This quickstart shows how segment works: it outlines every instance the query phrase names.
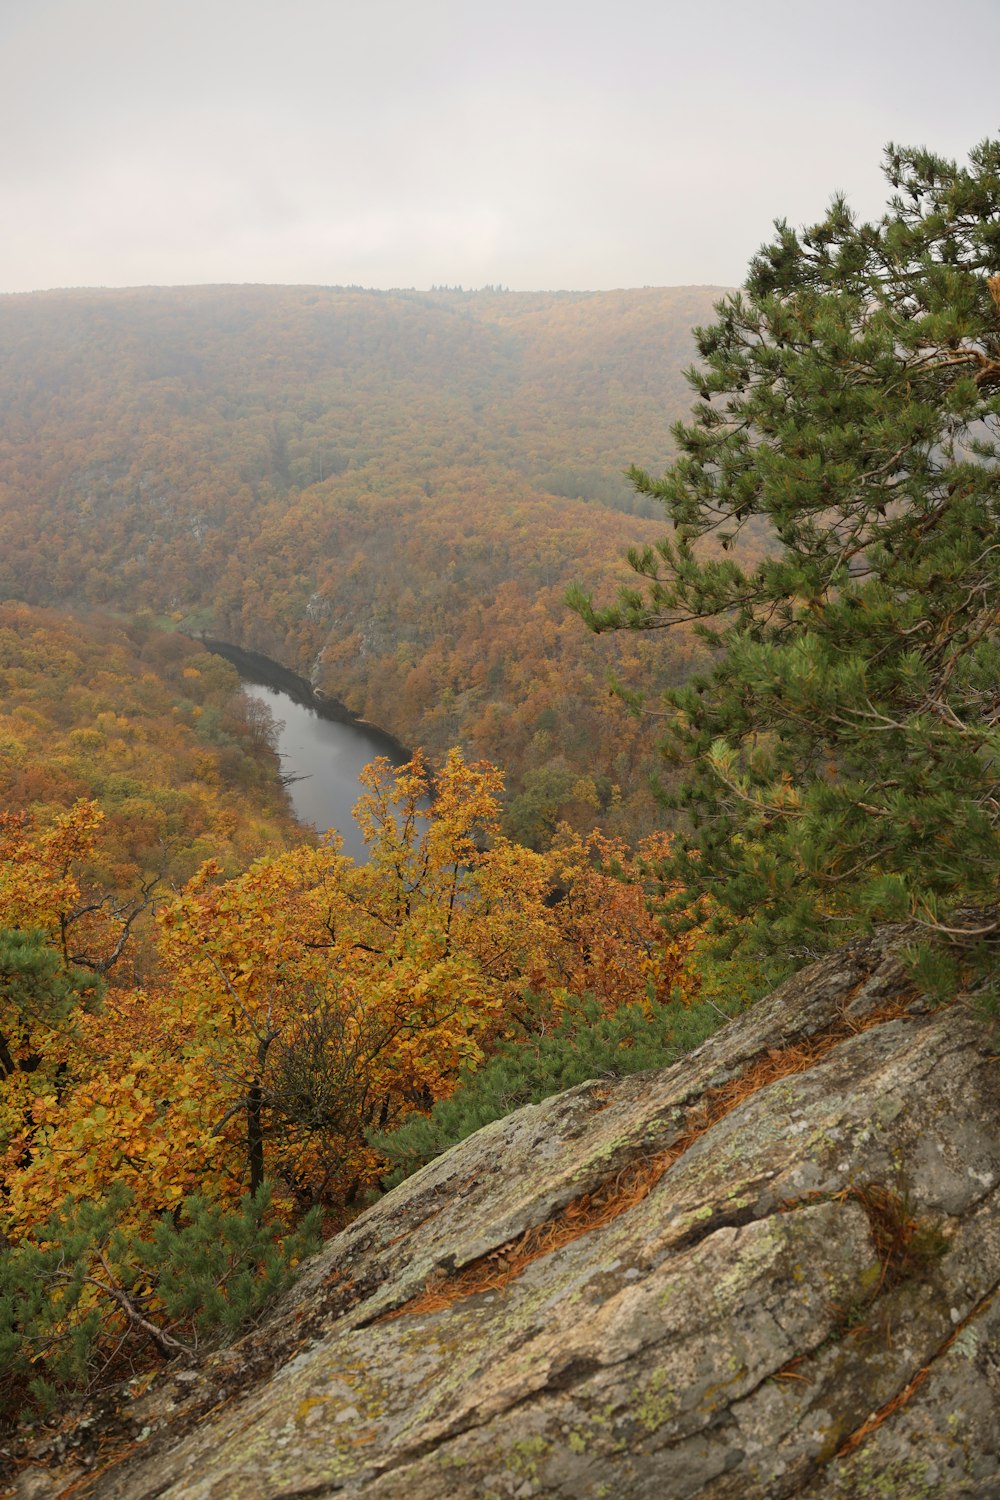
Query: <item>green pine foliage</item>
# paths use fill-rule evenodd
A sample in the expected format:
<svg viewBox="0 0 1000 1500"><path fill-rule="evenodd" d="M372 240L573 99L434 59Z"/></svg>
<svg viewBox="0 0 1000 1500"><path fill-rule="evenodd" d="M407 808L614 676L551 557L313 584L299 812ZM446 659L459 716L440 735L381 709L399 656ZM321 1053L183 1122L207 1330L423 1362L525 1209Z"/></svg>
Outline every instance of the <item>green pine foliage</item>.
<svg viewBox="0 0 1000 1500"><path fill-rule="evenodd" d="M149 1239L133 1237L130 1243L135 1259L134 1281L150 1283L165 1320L174 1325L191 1329L192 1341L200 1335L233 1334L250 1324L291 1282L293 1266L320 1246L320 1208L308 1213L294 1233L277 1241L270 1212L271 1196L266 1182L255 1196L244 1196L236 1210L226 1210L198 1195L185 1200L180 1227L172 1215L164 1215L153 1225Z"/></svg>
<svg viewBox="0 0 1000 1500"><path fill-rule="evenodd" d="M436 1104L429 1115L413 1115L394 1132L371 1134L369 1141L393 1167L384 1185L390 1188L486 1124L504 1117L526 1104L536 1103L587 1080L622 1077L636 1072L666 1067L701 1043L742 1007L744 997L689 1005L624 1006L608 1017L591 996L577 1002L552 1031L507 1041L490 1060L475 1071L465 1071L453 1096Z"/></svg>
<svg viewBox="0 0 1000 1500"><path fill-rule="evenodd" d="M48 1411L65 1391L95 1391L144 1366L150 1360L190 1355L205 1340L235 1334L254 1321L270 1301L291 1283L296 1263L319 1246L319 1209L307 1215L293 1235L277 1235L267 1186L231 1211L196 1195L184 1201L177 1213L125 1228L121 1222L131 1200L126 1189L114 1184L101 1202L66 1200L27 1240L0 1249L0 1424L13 1420L28 1402Z"/></svg>
<svg viewBox="0 0 1000 1500"><path fill-rule="evenodd" d="M906 919L958 951L950 983L969 976L963 954L976 950L972 967L989 967L1000 930L1000 543L1000 141L985 141L962 167L921 150L887 149L885 170L894 193L879 223L859 223L838 197L821 223L797 233L783 223L750 265L745 291L717 303L717 323L695 331L702 365L687 374L700 399L689 422L674 429L680 457L662 480L633 470L636 488L663 503L672 533L629 559L643 585L624 589L615 607L601 609L578 589L570 601L593 629L653 630L691 621L717 654L713 669L665 695L671 713L663 752L687 774L673 805L690 836L676 868L689 894L709 892L723 911L739 918L732 938L790 961L882 920ZM751 568L737 562L741 534L765 526L773 542L768 556Z"/></svg>
<svg viewBox="0 0 1000 1500"><path fill-rule="evenodd" d="M17 1070L33 1072L41 1060L35 1049L44 1032L68 1022L74 1011L83 1006L93 1006L98 1003L102 986L98 976L81 968L63 964L43 932L11 928L0 928L0 1082Z"/></svg>

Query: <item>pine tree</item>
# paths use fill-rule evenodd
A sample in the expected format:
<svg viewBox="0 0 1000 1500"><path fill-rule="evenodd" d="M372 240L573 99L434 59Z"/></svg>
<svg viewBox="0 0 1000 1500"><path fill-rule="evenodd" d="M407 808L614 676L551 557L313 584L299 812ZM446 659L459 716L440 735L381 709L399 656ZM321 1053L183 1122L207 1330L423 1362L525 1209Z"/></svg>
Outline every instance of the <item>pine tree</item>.
<svg viewBox="0 0 1000 1500"><path fill-rule="evenodd" d="M980 947L1000 935L996 880L1000 866L1000 467L1000 140L978 145L965 168L921 150L887 149L885 169L894 194L878 223L858 223L840 197L816 226L796 233L784 221L750 264L745 291L722 299L714 326L694 330L702 365L687 374L700 399L689 422L674 428L679 457L662 480L633 469L636 490L664 503L672 534L628 559L643 584L623 589L615 607L598 609L579 589L569 599L593 630L652 630L691 620L717 652L714 668L670 694L665 754L688 769L676 802L692 835L678 862L689 889L709 892L764 952L801 952L878 920L908 918L936 937ZM755 566L738 561L746 533L767 549Z"/></svg>
<svg viewBox="0 0 1000 1500"><path fill-rule="evenodd" d="M34 1073L43 1061L46 1042L55 1030L67 1027L74 1011L84 1005L95 1006L101 991L101 983L94 975L76 967L63 965L42 931L0 927L0 1104L4 1082L17 1073ZM2 1112L0 1108L0 1145L3 1139Z"/></svg>
<svg viewBox="0 0 1000 1500"><path fill-rule="evenodd" d="M204 1340L240 1333L291 1283L297 1263L320 1246L320 1210L311 1211L292 1234L286 1232L272 1211L269 1184L231 1210L195 1194L160 1218L133 1217L130 1191L118 1182L99 1200L67 1199L17 1244L0 1247L0 1431L30 1402L50 1411L65 1391L83 1388L94 1393L153 1361L192 1355Z"/></svg>

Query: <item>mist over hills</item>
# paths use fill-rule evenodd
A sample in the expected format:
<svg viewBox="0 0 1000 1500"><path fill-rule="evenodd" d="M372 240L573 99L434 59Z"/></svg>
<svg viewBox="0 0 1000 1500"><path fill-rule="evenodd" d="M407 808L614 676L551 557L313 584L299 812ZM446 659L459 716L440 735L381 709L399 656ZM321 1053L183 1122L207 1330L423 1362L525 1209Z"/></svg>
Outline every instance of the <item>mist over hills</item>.
<svg viewBox="0 0 1000 1500"><path fill-rule="evenodd" d="M516 791L544 775L574 801L627 822L641 803L647 739L602 686L610 664L627 680L673 680L689 668L690 641L591 640L561 602L573 578L608 594L623 577L622 554L661 529L623 477L629 462L660 471L671 455L670 426L691 404L683 370L692 359L691 325L709 320L720 289L694 287L594 293L382 292L320 287L225 286L52 292L0 298L0 598L170 614L183 629L200 630L273 655L406 741L439 751L454 741L505 764Z"/></svg>

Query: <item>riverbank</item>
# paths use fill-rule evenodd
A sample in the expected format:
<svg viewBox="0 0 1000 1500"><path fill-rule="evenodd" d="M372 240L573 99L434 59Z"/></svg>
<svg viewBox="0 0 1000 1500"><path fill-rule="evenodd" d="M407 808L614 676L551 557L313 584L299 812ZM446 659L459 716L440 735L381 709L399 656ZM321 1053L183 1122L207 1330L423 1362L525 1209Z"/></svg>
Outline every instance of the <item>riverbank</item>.
<svg viewBox="0 0 1000 1500"><path fill-rule="evenodd" d="M202 637L199 644L230 662L238 671L245 695L265 705L274 727L274 743L281 762L283 777L295 817L320 835L335 829L342 839L343 852L361 864L368 858L367 846L352 813L365 788L361 779L367 766L380 757L398 767L411 759L411 752L392 735L359 718L338 701L316 694L307 680L271 658L227 642Z"/></svg>
<svg viewBox="0 0 1000 1500"><path fill-rule="evenodd" d="M328 722L354 726L363 730L370 739L382 742L384 748L381 752L397 763L409 761L413 751L390 732L358 716L337 699L316 693L309 681L282 664L263 654L205 636L198 636L198 640L205 649L230 661L243 679L285 694L290 699Z"/></svg>

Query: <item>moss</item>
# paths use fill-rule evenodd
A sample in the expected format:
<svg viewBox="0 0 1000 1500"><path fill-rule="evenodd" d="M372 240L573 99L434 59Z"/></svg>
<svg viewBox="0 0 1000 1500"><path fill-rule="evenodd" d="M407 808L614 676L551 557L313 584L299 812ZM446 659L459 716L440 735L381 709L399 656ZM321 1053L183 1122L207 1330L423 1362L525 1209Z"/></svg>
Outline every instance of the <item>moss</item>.
<svg viewBox="0 0 1000 1500"><path fill-rule="evenodd" d="M868 1183L851 1189L851 1197L860 1204L868 1219L872 1239L881 1262L879 1289L888 1290L906 1280L924 1278L949 1247L949 1242L937 1220L916 1218L911 1212L908 1196L876 1183Z"/></svg>
<svg viewBox="0 0 1000 1500"><path fill-rule="evenodd" d="M879 1288L882 1278L882 1266L877 1262L873 1262L861 1269L857 1276L857 1287L860 1294L867 1298L871 1297Z"/></svg>

